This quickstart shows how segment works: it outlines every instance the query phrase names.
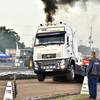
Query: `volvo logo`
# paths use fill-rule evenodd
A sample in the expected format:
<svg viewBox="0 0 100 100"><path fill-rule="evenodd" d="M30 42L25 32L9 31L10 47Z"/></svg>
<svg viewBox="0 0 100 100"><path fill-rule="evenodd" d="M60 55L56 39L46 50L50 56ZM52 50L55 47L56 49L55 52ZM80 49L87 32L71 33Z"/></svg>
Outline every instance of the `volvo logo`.
<svg viewBox="0 0 100 100"><path fill-rule="evenodd" d="M47 57L49 58L50 56L48 53Z"/></svg>

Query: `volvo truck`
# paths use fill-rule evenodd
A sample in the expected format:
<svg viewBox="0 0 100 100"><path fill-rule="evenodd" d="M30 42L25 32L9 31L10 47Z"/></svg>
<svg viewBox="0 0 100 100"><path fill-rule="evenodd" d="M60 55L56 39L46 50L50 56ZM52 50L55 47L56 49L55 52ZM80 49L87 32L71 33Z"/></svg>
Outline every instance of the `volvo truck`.
<svg viewBox="0 0 100 100"><path fill-rule="evenodd" d="M76 29L71 26L61 22L59 23L51 23L49 22L44 25L40 24L35 35L33 50L34 49L33 57L34 67L34 72L37 73L37 77L39 81L44 81L46 76L53 76L53 80L56 81L64 78L65 79L70 81L75 80L78 82L82 82L84 77L86 73L86 69L82 64L82 54L78 52L77 41L77 33Z"/></svg>

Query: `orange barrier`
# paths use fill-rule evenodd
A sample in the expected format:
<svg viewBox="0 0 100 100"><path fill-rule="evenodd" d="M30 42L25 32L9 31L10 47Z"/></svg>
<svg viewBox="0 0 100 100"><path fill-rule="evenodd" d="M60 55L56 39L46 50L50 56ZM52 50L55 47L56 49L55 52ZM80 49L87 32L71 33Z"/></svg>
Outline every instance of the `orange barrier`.
<svg viewBox="0 0 100 100"><path fill-rule="evenodd" d="M89 65L89 59L83 59L82 61L82 65L87 64L85 65Z"/></svg>

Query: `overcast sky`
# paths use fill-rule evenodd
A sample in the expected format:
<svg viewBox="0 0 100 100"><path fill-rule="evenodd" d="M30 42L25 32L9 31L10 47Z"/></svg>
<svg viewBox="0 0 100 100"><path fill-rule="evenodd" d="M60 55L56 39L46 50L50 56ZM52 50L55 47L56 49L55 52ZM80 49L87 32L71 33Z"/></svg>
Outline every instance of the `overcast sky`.
<svg viewBox="0 0 100 100"><path fill-rule="evenodd" d="M14 31L16 31L21 38L21 42L24 42L27 47L30 46L30 42L32 37L34 37L35 34L38 27L41 23L44 24L45 24L45 14L43 10L44 6L44 5L41 0L0 0L0 26L6 26L6 28L14 29ZM55 21L61 21L68 24L76 27L77 31L78 45L82 44L85 45L89 46L89 38L88 40L90 33L90 27L92 27L92 36L93 42L94 42L92 46L100 48L100 38L100 8L99 3L95 2L87 2L86 4L78 2L74 7L69 7L68 5L60 6L59 5L59 9L54 17L55 19Z"/></svg>

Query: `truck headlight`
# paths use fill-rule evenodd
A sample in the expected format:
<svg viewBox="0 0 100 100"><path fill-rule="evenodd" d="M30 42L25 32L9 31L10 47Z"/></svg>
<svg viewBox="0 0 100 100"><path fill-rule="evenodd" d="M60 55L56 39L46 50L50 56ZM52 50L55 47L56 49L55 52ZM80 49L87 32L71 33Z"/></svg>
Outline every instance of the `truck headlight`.
<svg viewBox="0 0 100 100"><path fill-rule="evenodd" d="M53 68L56 68L56 66L53 66Z"/></svg>
<svg viewBox="0 0 100 100"><path fill-rule="evenodd" d="M65 68L65 60L62 60L60 65L62 70L63 69Z"/></svg>
<svg viewBox="0 0 100 100"><path fill-rule="evenodd" d="M43 67L43 69L46 69L46 67Z"/></svg>
<svg viewBox="0 0 100 100"><path fill-rule="evenodd" d="M61 66L61 69L64 69L65 67L65 65L63 63Z"/></svg>
<svg viewBox="0 0 100 100"><path fill-rule="evenodd" d="M38 70L38 66L36 62L34 62L35 67L33 68L36 70Z"/></svg>
<svg viewBox="0 0 100 100"><path fill-rule="evenodd" d="M34 62L35 67L38 67L36 62Z"/></svg>
<svg viewBox="0 0 100 100"><path fill-rule="evenodd" d="M38 67L34 67L35 70L38 70Z"/></svg>
<svg viewBox="0 0 100 100"><path fill-rule="evenodd" d="M51 65L50 68L53 68Z"/></svg>

